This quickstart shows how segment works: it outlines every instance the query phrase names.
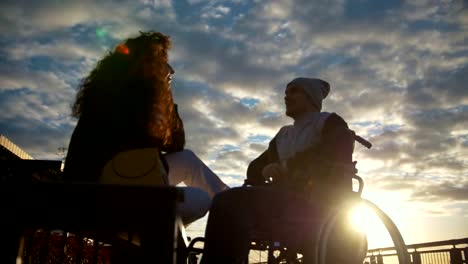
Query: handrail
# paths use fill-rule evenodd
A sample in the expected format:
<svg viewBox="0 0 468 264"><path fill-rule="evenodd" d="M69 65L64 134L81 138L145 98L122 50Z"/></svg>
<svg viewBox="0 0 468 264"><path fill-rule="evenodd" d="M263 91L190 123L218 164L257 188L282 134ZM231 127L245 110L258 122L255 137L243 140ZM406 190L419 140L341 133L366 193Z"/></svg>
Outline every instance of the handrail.
<svg viewBox="0 0 468 264"><path fill-rule="evenodd" d="M465 238L437 241L407 245L406 247L409 249L430 248L430 247L451 246L459 245L464 244L468 244L468 237ZM368 250L369 253L387 251L395 250L395 247L385 247L383 248L377 248Z"/></svg>
<svg viewBox="0 0 468 264"><path fill-rule="evenodd" d="M411 255L412 260L412 264L432 263L437 264L467 264L468 262L467 255L468 257L468 237L464 238L438 241L408 245L408 254ZM376 263L380 264L385 263L386 260L391 260L397 255L396 248L392 247L386 247L384 248L379 248L368 250L366 260L367 263Z"/></svg>

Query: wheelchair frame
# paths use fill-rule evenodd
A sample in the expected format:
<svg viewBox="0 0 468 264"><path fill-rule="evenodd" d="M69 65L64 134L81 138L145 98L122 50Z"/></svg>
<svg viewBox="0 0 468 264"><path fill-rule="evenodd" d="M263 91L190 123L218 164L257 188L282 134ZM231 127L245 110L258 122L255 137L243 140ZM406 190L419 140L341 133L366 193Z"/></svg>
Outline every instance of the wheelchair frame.
<svg viewBox="0 0 468 264"><path fill-rule="evenodd" d="M364 180L359 176L355 174L351 177L359 182L358 188L355 193L359 197L357 202L361 202L366 206L370 207L377 215L384 224L390 235L395 246L399 264L411 264L410 256L403 238L397 227L388 215L387 215L375 204L361 197L364 186ZM338 219L346 214L349 204L344 204L341 209L335 210L335 214L330 215L323 225L320 227L316 242L314 264L327 264L326 253L329 238L331 231ZM302 263L301 259L287 254L284 247L274 243L277 241L263 241L258 244L251 245L250 250L267 250L267 264L294 263ZM189 264L197 263L197 256L203 253L203 249L194 246L197 244L204 241L204 237L197 237L191 240L187 248L188 256L192 258L187 260ZM279 250L279 256L275 258L275 252Z"/></svg>

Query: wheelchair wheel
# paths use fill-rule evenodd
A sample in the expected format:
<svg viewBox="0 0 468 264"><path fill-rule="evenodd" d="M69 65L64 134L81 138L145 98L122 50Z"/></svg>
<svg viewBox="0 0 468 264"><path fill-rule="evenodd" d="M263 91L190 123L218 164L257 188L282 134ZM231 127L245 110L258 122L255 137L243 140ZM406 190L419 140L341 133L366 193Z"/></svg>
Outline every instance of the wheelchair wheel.
<svg viewBox="0 0 468 264"><path fill-rule="evenodd" d="M374 211L379 217L382 221L386 227L390 235L395 246L396 252L398 256L399 263L404 264L411 264L410 255L407 248L402 236L394 223L387 214L386 214L379 208L373 203L367 200L363 199L362 200L365 204L374 210Z"/></svg>
<svg viewBox="0 0 468 264"><path fill-rule="evenodd" d="M388 231L395 246L399 264L411 264L410 257L405 243L398 229L392 220L379 208L374 204L368 200L362 199L362 202L367 206L373 209L380 219L384 224ZM327 259L327 251L330 238L333 228L335 228L337 224L339 219L343 218L347 213L347 207L340 209L342 210L337 210L336 214L332 214L322 227L317 238L315 252L315 264L326 264Z"/></svg>

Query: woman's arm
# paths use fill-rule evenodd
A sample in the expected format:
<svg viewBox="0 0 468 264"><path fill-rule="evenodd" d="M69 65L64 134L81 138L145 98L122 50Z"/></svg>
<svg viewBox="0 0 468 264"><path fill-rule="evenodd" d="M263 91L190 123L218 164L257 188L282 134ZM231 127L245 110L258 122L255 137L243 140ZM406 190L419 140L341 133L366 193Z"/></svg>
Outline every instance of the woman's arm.
<svg viewBox="0 0 468 264"><path fill-rule="evenodd" d="M183 150L185 146L185 134L184 129L183 122L178 113L178 108L177 104L174 104L174 112L173 121L172 123L174 124L172 130L172 140L171 144L164 146L163 145L162 151L167 152L165 153L177 152Z"/></svg>

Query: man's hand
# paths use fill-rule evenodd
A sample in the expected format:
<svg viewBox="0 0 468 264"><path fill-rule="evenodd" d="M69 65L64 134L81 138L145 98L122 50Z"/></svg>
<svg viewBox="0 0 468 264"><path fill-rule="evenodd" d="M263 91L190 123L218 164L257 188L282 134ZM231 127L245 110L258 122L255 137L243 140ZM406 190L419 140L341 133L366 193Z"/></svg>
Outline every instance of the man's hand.
<svg viewBox="0 0 468 264"><path fill-rule="evenodd" d="M262 171L262 175L266 180L270 182L273 181L280 182L284 180L286 175L286 169L279 163L271 163L264 167Z"/></svg>

